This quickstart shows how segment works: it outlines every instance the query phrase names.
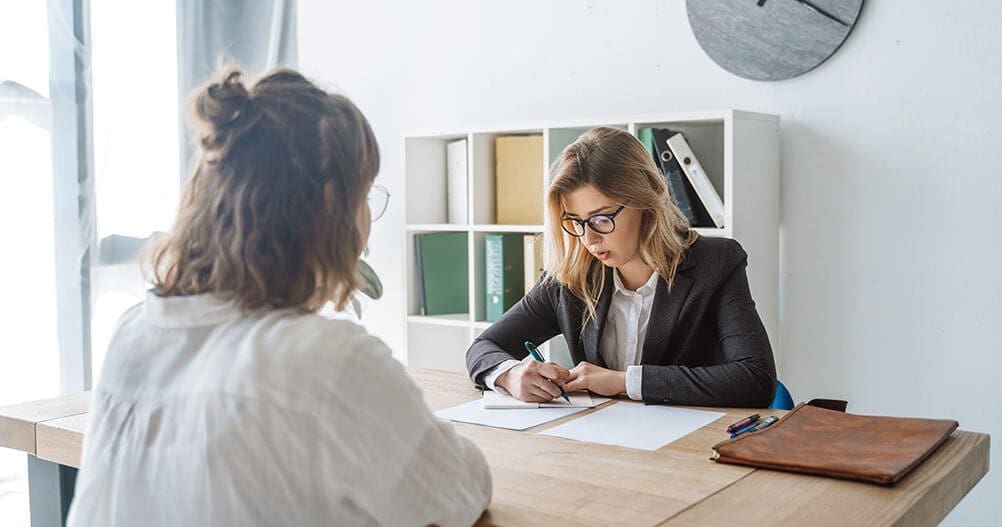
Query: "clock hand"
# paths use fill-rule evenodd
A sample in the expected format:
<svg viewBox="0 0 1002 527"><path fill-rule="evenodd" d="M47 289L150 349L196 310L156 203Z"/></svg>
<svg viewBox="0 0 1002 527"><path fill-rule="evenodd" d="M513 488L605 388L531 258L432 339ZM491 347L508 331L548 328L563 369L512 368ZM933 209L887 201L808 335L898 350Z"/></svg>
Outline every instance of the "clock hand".
<svg viewBox="0 0 1002 527"><path fill-rule="evenodd" d="M825 10L815 5L811 2L807 0L794 0L799 3L824 16L846 27L849 27L849 24L841 20ZM761 6L763 2L759 4Z"/></svg>

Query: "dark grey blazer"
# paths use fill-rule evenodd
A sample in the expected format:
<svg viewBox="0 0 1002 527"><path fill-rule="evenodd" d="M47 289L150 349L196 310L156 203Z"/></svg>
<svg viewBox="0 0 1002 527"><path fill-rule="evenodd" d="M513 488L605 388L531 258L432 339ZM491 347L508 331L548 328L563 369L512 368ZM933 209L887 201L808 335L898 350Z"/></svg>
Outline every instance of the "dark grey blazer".
<svg viewBox="0 0 1002 527"><path fill-rule="evenodd" d="M669 292L666 280L659 281L653 301L651 316L642 351L642 395L645 402L687 405L765 407L773 401L776 375L773 356L766 332L751 297L746 275L747 255L738 242L730 239L700 237L687 251L677 271L674 284ZM581 323L584 304L563 285L541 282L476 339L467 352L466 361L469 374L477 387L484 388L483 377L488 370L508 359L521 359L528 355L522 344L526 340L541 343L559 334L564 335L574 364L583 361L606 367L598 349L614 289L611 268L607 268L605 284L597 309L597 321L589 321L582 333Z"/></svg>

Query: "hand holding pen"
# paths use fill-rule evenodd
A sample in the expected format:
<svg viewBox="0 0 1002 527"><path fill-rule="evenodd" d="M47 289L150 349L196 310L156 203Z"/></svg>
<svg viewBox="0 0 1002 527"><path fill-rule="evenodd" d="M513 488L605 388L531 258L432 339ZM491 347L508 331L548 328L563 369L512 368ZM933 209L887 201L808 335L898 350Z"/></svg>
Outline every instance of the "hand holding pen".
<svg viewBox="0 0 1002 527"><path fill-rule="evenodd" d="M555 363L541 361L542 357L536 349L536 356L532 358L532 351L526 346L532 360L525 361L509 370L496 379L495 384L505 389L511 395L519 400L531 402L547 402L563 394L562 386L569 376L569 371Z"/></svg>
<svg viewBox="0 0 1002 527"><path fill-rule="evenodd" d="M524 345L534 360L542 363L546 362L536 346L530 341L525 341ZM566 402L570 403L569 398L563 389L562 384L556 384L560 390L560 395Z"/></svg>

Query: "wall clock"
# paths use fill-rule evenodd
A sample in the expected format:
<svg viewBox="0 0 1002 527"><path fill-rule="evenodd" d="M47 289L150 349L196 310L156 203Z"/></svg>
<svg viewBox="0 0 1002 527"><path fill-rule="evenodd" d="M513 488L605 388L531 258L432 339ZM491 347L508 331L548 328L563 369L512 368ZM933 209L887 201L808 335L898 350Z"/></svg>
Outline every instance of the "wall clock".
<svg viewBox="0 0 1002 527"><path fill-rule="evenodd" d="M780 80L792 78L814 69L837 51L855 26L862 8L863 0L687 0L686 5L690 25L697 40L706 53L721 67L739 76L755 80Z"/></svg>

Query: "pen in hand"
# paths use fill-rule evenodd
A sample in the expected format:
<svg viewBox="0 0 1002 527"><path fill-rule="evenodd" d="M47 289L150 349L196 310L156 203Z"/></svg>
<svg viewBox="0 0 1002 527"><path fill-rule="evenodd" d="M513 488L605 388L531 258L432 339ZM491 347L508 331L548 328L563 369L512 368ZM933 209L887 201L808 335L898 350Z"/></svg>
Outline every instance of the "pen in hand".
<svg viewBox="0 0 1002 527"><path fill-rule="evenodd" d="M523 343L525 347L533 359L540 362L545 362L544 358L543 358L536 347L532 342L527 340ZM561 386L557 385L560 390L560 395L566 402L570 403L569 398L566 393Z"/></svg>

